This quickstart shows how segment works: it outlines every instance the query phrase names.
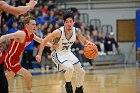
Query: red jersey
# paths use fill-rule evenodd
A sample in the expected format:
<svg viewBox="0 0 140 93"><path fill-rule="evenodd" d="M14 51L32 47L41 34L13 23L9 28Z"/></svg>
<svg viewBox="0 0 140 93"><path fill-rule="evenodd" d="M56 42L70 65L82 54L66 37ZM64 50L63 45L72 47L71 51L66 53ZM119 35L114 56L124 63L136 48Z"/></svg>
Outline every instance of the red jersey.
<svg viewBox="0 0 140 93"><path fill-rule="evenodd" d="M8 70L11 70L16 73L20 70L21 67L19 63L20 59L20 56L24 50L25 46L27 42L31 42L34 37L34 34L32 34L29 36L26 29L21 30L23 31L27 34L26 35L25 39L23 43L16 42L15 40L12 40L10 44L9 45L8 49L6 51L3 56L3 58L2 58L5 63L5 67L6 66Z"/></svg>

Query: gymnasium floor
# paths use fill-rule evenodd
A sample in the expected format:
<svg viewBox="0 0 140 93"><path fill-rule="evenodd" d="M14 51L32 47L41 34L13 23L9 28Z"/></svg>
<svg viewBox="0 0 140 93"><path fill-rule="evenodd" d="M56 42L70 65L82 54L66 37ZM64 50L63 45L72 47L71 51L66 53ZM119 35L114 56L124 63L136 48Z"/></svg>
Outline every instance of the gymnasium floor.
<svg viewBox="0 0 140 93"><path fill-rule="evenodd" d="M91 67L85 67L86 71L86 73L84 85L84 93L140 93L140 68L134 65L112 65L111 66L107 66L103 67L99 66ZM34 93L65 93L64 86L64 80L63 73L57 73L54 69L53 71L49 70L49 71L42 72L39 70L34 70L36 71L32 71L33 77L33 87ZM24 81L22 77L18 76L16 76L16 77L9 81L9 85L10 93L26 93L26 90L24 85ZM74 84L75 78L75 74L72 81L73 87L75 90L75 82Z"/></svg>

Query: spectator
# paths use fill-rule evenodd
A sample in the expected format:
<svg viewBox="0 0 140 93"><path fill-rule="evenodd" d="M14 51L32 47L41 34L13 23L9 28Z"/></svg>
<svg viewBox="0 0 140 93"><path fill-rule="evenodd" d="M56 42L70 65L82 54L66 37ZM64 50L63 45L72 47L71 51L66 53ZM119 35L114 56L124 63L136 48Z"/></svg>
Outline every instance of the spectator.
<svg viewBox="0 0 140 93"><path fill-rule="evenodd" d="M48 10L48 5L46 3L45 5L41 10L44 16L45 15L47 14L47 16L49 11Z"/></svg>
<svg viewBox="0 0 140 93"><path fill-rule="evenodd" d="M91 38L90 31L88 30L86 30L86 35L85 36L86 40L93 41ZM89 62L90 66L93 66L92 60L87 58L84 59L86 60L84 61Z"/></svg>
<svg viewBox="0 0 140 93"><path fill-rule="evenodd" d="M105 50L105 44L104 46L105 42L105 38L104 33L100 31L98 35L98 40L99 44L101 51L100 49L99 55L106 55Z"/></svg>
<svg viewBox="0 0 140 93"><path fill-rule="evenodd" d="M136 54L137 59L137 63L139 66L140 62L140 48L138 46L137 51L137 56Z"/></svg>
<svg viewBox="0 0 140 93"><path fill-rule="evenodd" d="M79 58L80 62L85 62L86 59L85 58L83 54L83 47L77 38L75 42L72 46L72 51L75 55L75 56ZM82 63L82 65L83 65L83 64Z"/></svg>
<svg viewBox="0 0 140 93"><path fill-rule="evenodd" d="M34 44L34 40L32 40L32 41L29 45L25 47L23 54L23 55L21 63L22 67L29 70L33 69L32 60L33 62L33 58Z"/></svg>
<svg viewBox="0 0 140 93"><path fill-rule="evenodd" d="M48 9L49 11L55 8L55 6L52 0L49 0L47 4L48 5Z"/></svg>
<svg viewBox="0 0 140 93"><path fill-rule="evenodd" d="M12 24L16 21L18 24L19 20L18 16L12 16L11 18L6 21L6 23L9 29L13 28L12 27Z"/></svg>
<svg viewBox="0 0 140 93"><path fill-rule="evenodd" d="M93 42L95 43L98 49L98 51L101 51L100 44L100 42L98 42L98 32L96 31L92 31L93 36L92 37Z"/></svg>
<svg viewBox="0 0 140 93"><path fill-rule="evenodd" d="M57 21L59 20L55 17L55 13L54 10L50 10L50 11L49 23L55 23Z"/></svg>
<svg viewBox="0 0 140 93"><path fill-rule="evenodd" d="M10 0L10 3L9 4L16 7L17 5L18 7L17 3L17 0Z"/></svg>
<svg viewBox="0 0 140 93"><path fill-rule="evenodd" d="M37 29L35 33L37 36L43 39L44 35L43 36L42 28L41 24L38 24L37 27ZM38 49L39 43L35 41L34 42L35 47L37 47Z"/></svg>
<svg viewBox="0 0 140 93"><path fill-rule="evenodd" d="M46 20L43 20L42 13L39 11L35 19L38 25L39 24L44 24L44 21Z"/></svg>
<svg viewBox="0 0 140 93"><path fill-rule="evenodd" d="M23 29L24 25L24 18L26 18L22 15L23 16L19 16L18 29L21 29L19 30Z"/></svg>
<svg viewBox="0 0 140 93"><path fill-rule="evenodd" d="M27 0L19 0L18 3L18 7L19 5L22 6L26 6Z"/></svg>
<svg viewBox="0 0 140 93"><path fill-rule="evenodd" d="M118 51L119 52L118 46L119 47L117 42L114 38L114 33L112 31L111 33L107 33L107 35L105 39L106 40L105 47L106 50L108 54L115 54L114 50L113 49L113 45L115 45L115 47Z"/></svg>
<svg viewBox="0 0 140 93"><path fill-rule="evenodd" d="M12 23L12 27L9 31L9 33L13 33L17 31L18 30L18 26L17 21L15 21Z"/></svg>
<svg viewBox="0 0 140 93"><path fill-rule="evenodd" d="M45 22L42 26L42 30L44 36L45 35L47 34L47 30L49 26L49 24L46 20Z"/></svg>
<svg viewBox="0 0 140 93"><path fill-rule="evenodd" d="M9 31L9 30L6 24L3 24L2 27L2 31L1 35L4 35L8 33Z"/></svg>

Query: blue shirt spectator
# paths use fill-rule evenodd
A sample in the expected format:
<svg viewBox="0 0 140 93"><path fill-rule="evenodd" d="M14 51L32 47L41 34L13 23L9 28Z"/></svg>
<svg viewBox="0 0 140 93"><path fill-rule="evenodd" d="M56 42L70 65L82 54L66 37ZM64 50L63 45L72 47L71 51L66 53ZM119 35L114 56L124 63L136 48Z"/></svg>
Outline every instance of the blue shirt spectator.
<svg viewBox="0 0 140 93"><path fill-rule="evenodd" d="M17 31L18 29L18 25L16 21L15 20L12 24L12 27L9 31L9 33L13 33Z"/></svg>
<svg viewBox="0 0 140 93"><path fill-rule="evenodd" d="M34 50L34 41L33 39L29 45L25 47L25 50Z"/></svg>

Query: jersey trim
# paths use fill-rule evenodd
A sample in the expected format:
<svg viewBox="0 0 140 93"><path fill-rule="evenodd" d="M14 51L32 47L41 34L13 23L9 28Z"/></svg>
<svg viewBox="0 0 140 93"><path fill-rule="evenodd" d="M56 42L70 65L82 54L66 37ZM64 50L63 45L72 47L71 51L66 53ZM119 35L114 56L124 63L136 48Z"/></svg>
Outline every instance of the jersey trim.
<svg viewBox="0 0 140 93"><path fill-rule="evenodd" d="M72 65L75 65L79 63L80 61L76 62Z"/></svg>
<svg viewBox="0 0 140 93"><path fill-rule="evenodd" d="M64 30L63 31L66 39L69 41L72 37L74 33L72 30L72 33L69 39L67 38L65 30L65 27L63 27ZM73 31L73 28L72 29Z"/></svg>

